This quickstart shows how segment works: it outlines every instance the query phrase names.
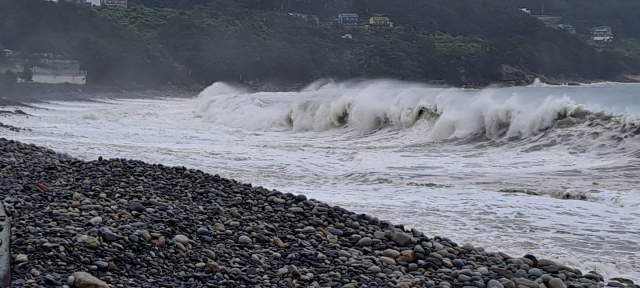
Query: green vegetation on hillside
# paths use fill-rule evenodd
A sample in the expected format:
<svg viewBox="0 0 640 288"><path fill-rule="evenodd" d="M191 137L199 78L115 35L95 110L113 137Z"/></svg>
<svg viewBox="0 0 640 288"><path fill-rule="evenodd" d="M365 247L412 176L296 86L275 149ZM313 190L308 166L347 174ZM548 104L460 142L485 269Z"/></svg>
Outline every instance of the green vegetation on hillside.
<svg viewBox="0 0 640 288"><path fill-rule="evenodd" d="M562 17L563 22L570 23L576 28L578 33L588 33L590 28L597 26L608 26L612 27L615 35L621 38L640 38L640 1L632 0L486 0L487 3L503 5L512 9L525 7L531 10L533 14L539 15L541 14L558 16Z"/></svg>
<svg viewBox="0 0 640 288"><path fill-rule="evenodd" d="M130 9L94 8L32 0L2 0L0 4L0 45L16 51L61 54L80 61L83 69L89 70L88 83L125 85L206 84L216 81L302 83L325 77L344 79L358 77L387 77L419 81L441 79L456 85L471 84L481 85L501 79L501 66L509 65L528 72L563 78L613 79L622 73L637 73L640 69L640 56L622 49L600 49L573 35L546 27L540 20L508 7L475 0L415 0L391 2L378 0L316 1L305 0L273 1L238 0L130 0ZM363 20L372 15L390 16L396 28L362 29L348 29L331 21L340 12L357 12ZM317 23L290 16L288 12L315 14L324 22ZM341 38L346 33L353 35L353 39Z"/></svg>

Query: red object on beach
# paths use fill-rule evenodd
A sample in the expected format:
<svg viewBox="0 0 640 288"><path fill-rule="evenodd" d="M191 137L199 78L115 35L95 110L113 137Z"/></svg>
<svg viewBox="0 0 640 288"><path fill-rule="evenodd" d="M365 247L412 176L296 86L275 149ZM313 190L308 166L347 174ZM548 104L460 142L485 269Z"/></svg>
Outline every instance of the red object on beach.
<svg viewBox="0 0 640 288"><path fill-rule="evenodd" d="M41 183L38 183L37 186L39 189L44 190L46 189L46 186Z"/></svg>

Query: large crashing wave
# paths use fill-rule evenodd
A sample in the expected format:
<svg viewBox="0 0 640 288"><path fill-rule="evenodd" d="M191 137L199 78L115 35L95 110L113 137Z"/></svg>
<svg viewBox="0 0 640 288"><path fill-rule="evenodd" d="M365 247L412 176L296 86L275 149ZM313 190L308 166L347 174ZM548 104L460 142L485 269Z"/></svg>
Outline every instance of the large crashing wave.
<svg viewBox="0 0 640 288"><path fill-rule="evenodd" d="M527 139L546 131L581 125L586 127L603 126L609 130L617 130L621 133L635 132L638 126L635 117L628 115L617 115L604 111L592 112L587 106L577 103L567 95L553 96L528 95L521 90L515 92L503 89L492 88L476 91L430 87L426 85L386 80L379 80L339 83L323 80L297 92L253 92L223 83L215 83L200 93L194 115L214 123L237 128L267 131L324 131L332 129L345 129L355 132L365 133L384 128L395 130L410 130L417 131L430 141L484 137L488 139Z"/></svg>

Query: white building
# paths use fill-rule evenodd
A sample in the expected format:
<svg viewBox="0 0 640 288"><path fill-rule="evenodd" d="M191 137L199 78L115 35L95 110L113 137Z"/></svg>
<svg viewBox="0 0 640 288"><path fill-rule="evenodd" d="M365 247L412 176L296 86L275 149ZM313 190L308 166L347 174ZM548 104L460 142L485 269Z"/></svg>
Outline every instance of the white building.
<svg viewBox="0 0 640 288"><path fill-rule="evenodd" d="M31 68L32 74L32 82L35 83L58 84L67 84L84 85L86 84L87 72L86 70L81 70L79 62L75 60L59 59L52 59L44 58L39 60L39 64ZM23 62L18 62L16 72L20 76L20 72L24 71ZM18 83L24 80L22 79L18 79Z"/></svg>
<svg viewBox="0 0 640 288"><path fill-rule="evenodd" d="M613 35L612 30L610 27L606 26L601 26L603 27L595 27L591 29L591 40L596 41L610 42L613 41Z"/></svg>
<svg viewBox="0 0 640 288"><path fill-rule="evenodd" d="M128 5L127 0L100 0L101 6L106 6L112 8L127 8Z"/></svg>
<svg viewBox="0 0 640 288"><path fill-rule="evenodd" d="M32 81L36 83L57 84L67 84L86 85L87 70L60 70L46 69L38 67L35 67L31 69L33 72Z"/></svg>

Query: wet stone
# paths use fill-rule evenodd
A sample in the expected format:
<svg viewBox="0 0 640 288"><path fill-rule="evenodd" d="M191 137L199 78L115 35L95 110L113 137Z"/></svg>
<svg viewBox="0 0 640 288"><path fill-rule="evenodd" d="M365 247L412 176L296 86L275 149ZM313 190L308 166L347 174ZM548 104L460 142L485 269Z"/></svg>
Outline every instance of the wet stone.
<svg viewBox="0 0 640 288"><path fill-rule="evenodd" d="M302 195L282 193L195 170L124 159L103 159L99 161L82 161L38 147L0 139L0 159L21 159L0 162L0 187L12 227L10 245L12 287L115 287L358 287L503 288L568 288L590 288L605 287L600 275L580 272L549 260L537 259L529 254L519 258L484 250L469 244L461 246L443 237L429 238L415 228L407 233L405 227L309 199ZM628 284L610 280L609 288L635 288ZM45 188L35 188L42 181Z"/></svg>
<svg viewBox="0 0 640 288"><path fill-rule="evenodd" d="M252 242L251 238L248 237L243 235L238 238L238 243L241 244L251 244Z"/></svg>
<svg viewBox="0 0 640 288"><path fill-rule="evenodd" d="M209 235L210 233L209 229L205 227L200 227L199 229L198 227L197 234L200 235Z"/></svg>
<svg viewBox="0 0 640 288"><path fill-rule="evenodd" d="M411 236L405 233L401 232L394 232L392 238L393 241L400 246L405 246L410 243L411 239Z"/></svg>

